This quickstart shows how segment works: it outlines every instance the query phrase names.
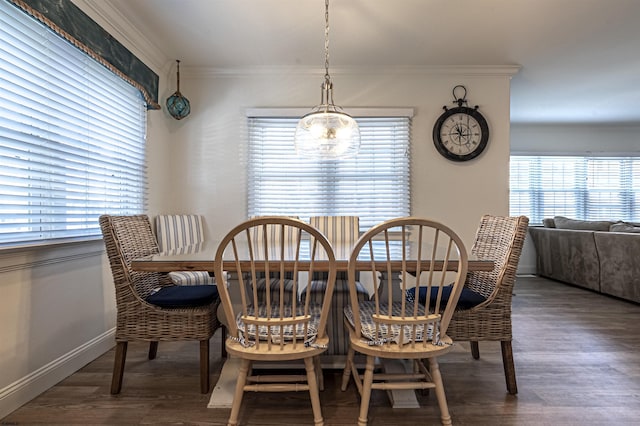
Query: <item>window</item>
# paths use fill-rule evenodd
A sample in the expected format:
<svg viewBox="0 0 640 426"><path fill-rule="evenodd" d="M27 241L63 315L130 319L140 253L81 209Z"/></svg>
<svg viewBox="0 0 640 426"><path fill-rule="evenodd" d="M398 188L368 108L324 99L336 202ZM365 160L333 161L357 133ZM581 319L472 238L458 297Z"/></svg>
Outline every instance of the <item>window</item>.
<svg viewBox="0 0 640 426"><path fill-rule="evenodd" d="M411 114L409 110L385 111L386 116L366 117L355 117L361 132L361 146L359 154L352 158L333 160L315 160L298 157L293 149L295 129L298 119L258 115L266 111L258 110L256 114L249 117L248 216L263 215L295 215L306 221L310 216L323 215L356 215L360 217L360 227L364 230L382 221L395 217L408 216L410 212L410 136ZM266 110L274 115L278 112Z"/></svg>
<svg viewBox="0 0 640 426"><path fill-rule="evenodd" d="M72 238L90 238L101 235L98 220L100 214L134 214L144 211L146 186L145 157L146 105L139 91L52 31L4 0L0 5L0 102L4 109L0 117L0 247Z"/></svg>
<svg viewBox="0 0 640 426"><path fill-rule="evenodd" d="M544 218L558 215L577 219L594 220L617 220L640 221L640 157L550 156L511 156L510 199L510 215L528 215L532 224L540 224Z"/></svg>

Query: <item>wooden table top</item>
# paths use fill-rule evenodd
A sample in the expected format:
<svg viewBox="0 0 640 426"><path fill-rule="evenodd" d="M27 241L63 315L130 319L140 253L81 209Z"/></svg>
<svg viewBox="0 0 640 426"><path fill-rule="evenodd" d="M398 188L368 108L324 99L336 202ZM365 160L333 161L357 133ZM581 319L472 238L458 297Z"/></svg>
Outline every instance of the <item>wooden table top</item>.
<svg viewBox="0 0 640 426"><path fill-rule="evenodd" d="M201 244L179 250L179 252L163 253L133 260L131 265L132 269L139 271L154 272L189 271L189 270L214 272L215 268L214 258L216 247ZM468 271L492 271L495 263L491 260L479 259L469 256ZM349 249L336 249L336 262L338 271L348 271ZM314 271L327 271L328 263L317 259L314 263ZM366 261L356 263L356 269L360 271L372 270L371 262ZM375 269L379 271L387 271L387 262L374 262ZM308 269L310 261L302 261L298 263L298 270ZM285 270L293 270L294 261L285 261ZM392 269L400 269L401 260L392 261ZM426 261L421 262L421 271L427 269L430 264ZM437 261L434 269L441 269L443 265L442 261ZM455 269L457 261L449 261L450 269ZM234 261L229 261L228 269L233 269L235 265ZM415 265L411 268L411 261L407 269L415 271Z"/></svg>

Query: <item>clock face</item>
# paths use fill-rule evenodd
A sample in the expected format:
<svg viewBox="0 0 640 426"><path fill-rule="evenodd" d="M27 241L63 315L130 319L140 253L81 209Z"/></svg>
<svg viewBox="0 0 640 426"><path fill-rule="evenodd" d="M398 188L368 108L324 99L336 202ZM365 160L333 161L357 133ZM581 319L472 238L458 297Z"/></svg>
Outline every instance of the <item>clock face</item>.
<svg viewBox="0 0 640 426"><path fill-rule="evenodd" d="M485 118L475 109L464 107L457 107L446 111L440 117L436 123L433 133L434 143L439 152L447 158L456 161L466 161L475 158L485 149L488 139L488 128Z"/></svg>

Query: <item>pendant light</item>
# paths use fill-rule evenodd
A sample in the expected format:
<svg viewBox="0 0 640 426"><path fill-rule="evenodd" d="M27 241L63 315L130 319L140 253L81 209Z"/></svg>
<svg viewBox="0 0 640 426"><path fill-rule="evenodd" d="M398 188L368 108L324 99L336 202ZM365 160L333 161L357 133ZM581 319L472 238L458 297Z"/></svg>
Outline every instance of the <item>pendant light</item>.
<svg viewBox="0 0 640 426"><path fill-rule="evenodd" d="M183 96L180 91L180 76L179 65L180 61L176 59L177 67L177 89L166 101L166 105L169 113L174 119L180 120L184 118L190 114L190 104L188 99Z"/></svg>
<svg viewBox="0 0 640 426"><path fill-rule="evenodd" d="M329 0L325 0L325 72L324 81L321 86L321 104L313 108L311 112L302 117L298 123L295 134L295 148L298 155L314 158L325 159L333 159L353 156L357 154L360 146L360 133L358 125L354 119L343 111L341 107L335 105L333 99L333 85L329 73Z"/></svg>

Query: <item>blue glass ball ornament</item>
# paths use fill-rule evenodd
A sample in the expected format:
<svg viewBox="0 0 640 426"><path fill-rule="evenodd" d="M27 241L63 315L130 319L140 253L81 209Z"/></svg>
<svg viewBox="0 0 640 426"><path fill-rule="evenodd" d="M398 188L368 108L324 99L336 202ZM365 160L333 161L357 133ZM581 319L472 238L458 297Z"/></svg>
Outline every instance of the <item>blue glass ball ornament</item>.
<svg viewBox="0 0 640 426"><path fill-rule="evenodd" d="M190 104L188 99L182 96L180 92L177 91L167 99L166 104L169 114L176 119L180 120L184 118L190 114Z"/></svg>

